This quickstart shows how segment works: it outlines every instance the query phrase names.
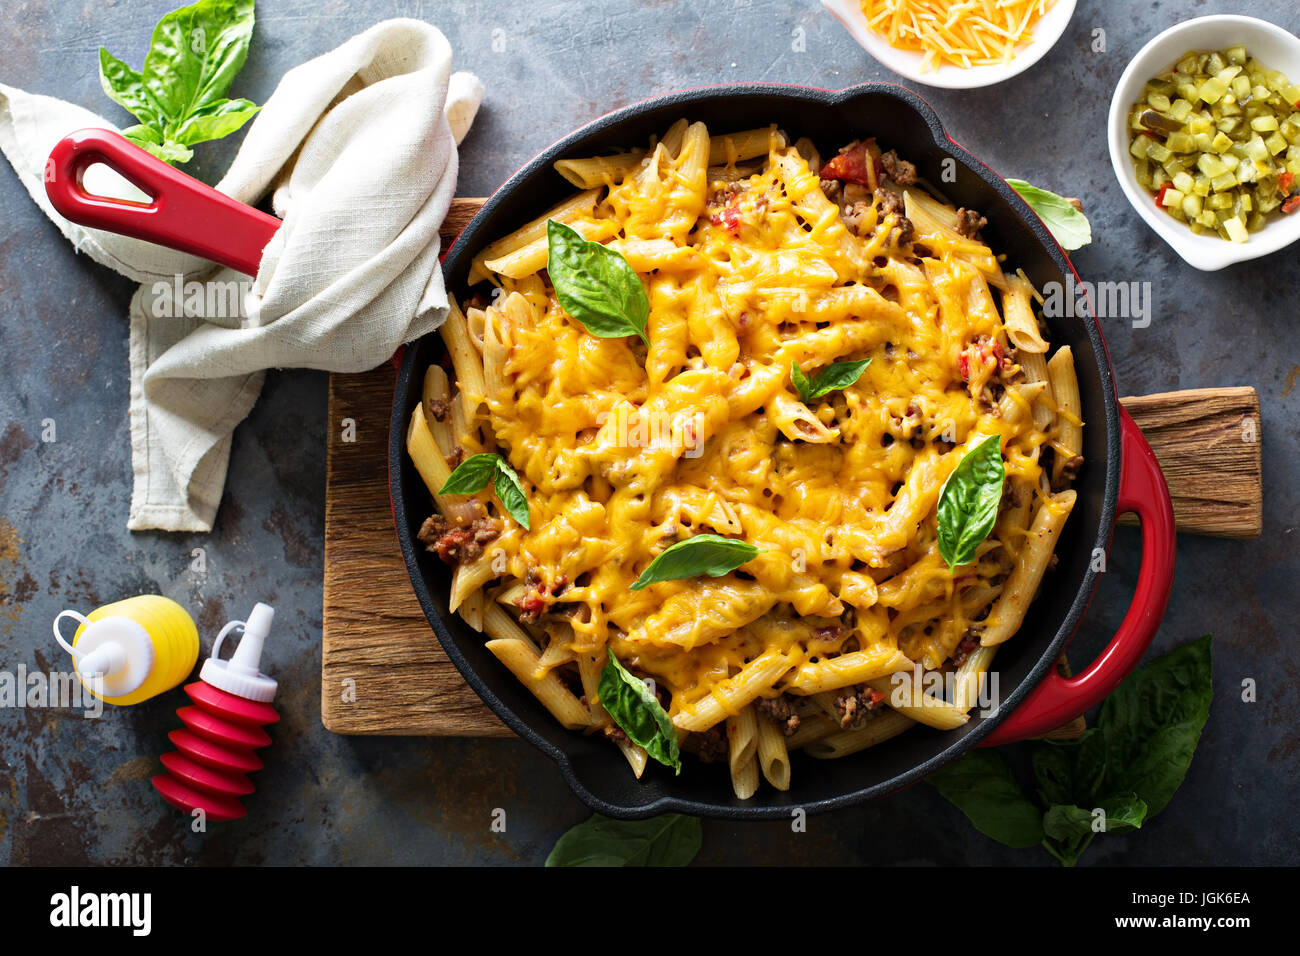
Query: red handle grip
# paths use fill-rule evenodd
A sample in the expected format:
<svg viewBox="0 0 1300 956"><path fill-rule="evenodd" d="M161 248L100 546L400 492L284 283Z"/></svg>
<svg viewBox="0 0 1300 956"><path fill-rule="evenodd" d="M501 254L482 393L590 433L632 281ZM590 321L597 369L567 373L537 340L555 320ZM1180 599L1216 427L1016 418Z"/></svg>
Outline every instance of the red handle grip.
<svg viewBox="0 0 1300 956"><path fill-rule="evenodd" d="M1108 696L1139 663L1157 630L1171 594L1175 562L1175 529L1171 498L1154 454L1130 415L1121 406L1121 475L1116 515L1132 511L1140 518L1143 547L1141 565L1133 601L1110 643L1087 669L1071 678L1060 677L1054 666L1011 714L981 742L981 746L996 746L1045 734L1093 708Z"/></svg>
<svg viewBox="0 0 1300 956"><path fill-rule="evenodd" d="M203 257L246 274L256 275L264 248L281 225L280 220L239 202L182 173L110 130L89 128L70 134L55 145L45 166L46 193L55 209L71 222L136 238ZM108 166L151 197L149 204L88 194L82 182L85 170L96 163Z"/></svg>

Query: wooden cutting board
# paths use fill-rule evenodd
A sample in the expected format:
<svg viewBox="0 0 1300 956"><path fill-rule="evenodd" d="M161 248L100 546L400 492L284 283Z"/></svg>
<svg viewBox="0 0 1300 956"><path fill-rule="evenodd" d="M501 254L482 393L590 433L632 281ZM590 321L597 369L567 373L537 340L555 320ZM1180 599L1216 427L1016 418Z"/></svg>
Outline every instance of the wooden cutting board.
<svg viewBox="0 0 1300 956"><path fill-rule="evenodd" d="M365 374L330 376L327 467L322 675L322 715L325 728L341 734L497 737L511 734L464 682L439 645L414 596L396 538L389 496L386 455L396 370L388 364ZM1252 387L1191 390L1120 399L1151 442L1169 484L1178 529L1182 532L1244 538L1258 536L1262 528L1261 441L1258 395ZM443 232L448 239L458 234L483 201L475 199L455 200Z"/></svg>

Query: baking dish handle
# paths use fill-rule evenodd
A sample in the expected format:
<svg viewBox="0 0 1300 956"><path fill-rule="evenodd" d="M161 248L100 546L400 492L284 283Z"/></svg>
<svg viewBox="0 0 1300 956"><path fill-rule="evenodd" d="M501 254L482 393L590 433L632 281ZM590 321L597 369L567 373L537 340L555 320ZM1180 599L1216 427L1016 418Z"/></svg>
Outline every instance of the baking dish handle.
<svg viewBox="0 0 1300 956"><path fill-rule="evenodd" d="M1046 734L1100 704L1140 662L1158 627L1170 598L1175 564L1175 527L1171 498L1153 451L1128 413L1121 406L1121 475L1116 516L1132 511L1141 521L1142 559L1133 601L1110 643L1087 669L1069 679L1061 676L1054 667L1010 715L981 742L981 746L995 746Z"/></svg>
<svg viewBox="0 0 1300 956"><path fill-rule="evenodd" d="M136 238L205 258L255 277L264 249L281 224L280 220L226 196L170 166L111 130L87 128L64 137L53 147L45 167L45 188L51 203L58 212L71 222ZM97 163L108 166L151 198L148 203L95 195L87 192L82 181L86 170Z"/></svg>

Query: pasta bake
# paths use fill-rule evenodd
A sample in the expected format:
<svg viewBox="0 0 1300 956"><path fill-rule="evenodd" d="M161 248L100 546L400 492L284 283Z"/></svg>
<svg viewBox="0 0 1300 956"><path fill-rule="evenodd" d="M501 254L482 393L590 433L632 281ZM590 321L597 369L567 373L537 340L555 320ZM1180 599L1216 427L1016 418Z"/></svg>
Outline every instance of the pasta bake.
<svg viewBox="0 0 1300 956"><path fill-rule="evenodd" d="M1083 462L1079 394L1069 347L1052 350L1035 310L1038 294L1023 274L1009 271L981 237L982 215L948 205L920 181L912 164L865 138L823 158L814 144L769 128L720 135L684 118L643 149L555 164L577 191L570 198L478 252L471 269L472 295L455 304L441 330L449 362L429 367L406 445L436 505L418 538L451 567L450 607L486 636L488 649L569 729L608 736L640 777L651 760L682 770L681 754L726 762L736 796L746 800L761 784L789 788L793 750L821 759L855 753L918 725L951 730L968 722L996 649L1019 629L1076 498L1069 486Z"/></svg>

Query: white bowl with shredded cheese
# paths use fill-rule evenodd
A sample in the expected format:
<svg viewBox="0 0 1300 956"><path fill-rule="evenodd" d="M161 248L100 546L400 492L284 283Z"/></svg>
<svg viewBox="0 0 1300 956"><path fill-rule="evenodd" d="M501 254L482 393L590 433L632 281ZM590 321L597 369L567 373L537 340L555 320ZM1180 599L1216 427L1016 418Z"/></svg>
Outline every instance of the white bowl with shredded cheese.
<svg viewBox="0 0 1300 956"><path fill-rule="evenodd" d="M873 58L892 71L915 82L939 88L964 89L990 86L1022 73L1043 57L1062 36L1073 14L1077 0L1055 0L1023 31L989 23L984 16L986 6L991 6L1002 14L1014 8L1022 22L1044 6L1047 0L989 0L971 0L949 5L942 22L929 8L937 7L935 0L875 0L877 27L869 21L861 0L822 0L823 5ZM911 32L910 24L915 23L932 44L929 54L892 45L887 30L891 20ZM970 66L934 62L943 49L959 52L978 32L986 47L973 55L954 52L951 58L969 61Z"/></svg>

